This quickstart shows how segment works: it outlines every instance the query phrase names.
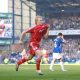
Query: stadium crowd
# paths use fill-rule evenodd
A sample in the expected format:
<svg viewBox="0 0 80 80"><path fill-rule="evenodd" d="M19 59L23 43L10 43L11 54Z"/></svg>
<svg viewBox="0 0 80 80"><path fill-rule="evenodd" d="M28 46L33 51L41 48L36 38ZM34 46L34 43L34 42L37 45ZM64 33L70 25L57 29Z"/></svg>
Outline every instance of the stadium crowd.
<svg viewBox="0 0 80 80"><path fill-rule="evenodd" d="M72 63L77 62L79 62L80 64L80 38L75 39L69 38L65 40L67 40L68 41L66 45L64 43L63 46L63 58L64 62L68 62L70 63L74 62ZM21 52L11 52L13 53L5 54L0 54L0 63L5 63L9 62L10 63L14 63L21 58ZM49 59L49 64L51 61L52 57L52 53L53 51L52 50L54 45L53 40L54 39L50 38L46 40L42 40L41 43L41 49L46 49L49 55L48 57ZM17 47L20 47L18 46L15 48L18 49ZM14 45L14 47L15 47L15 46ZM34 57L34 59L35 59L35 58Z"/></svg>
<svg viewBox="0 0 80 80"><path fill-rule="evenodd" d="M73 16L69 15L71 16L59 16L55 18L55 17L51 19L51 24L50 27L51 25L50 29L53 30L80 30L80 16L76 15L77 16ZM79 62L80 64L80 38L75 38L69 37L71 38L66 38L67 42L66 46L64 43L63 46L63 58L64 62ZM5 54L1 53L0 54L0 64L3 63L8 63L6 62L10 63L14 63L21 58L21 53L22 47L21 47L18 45L13 45L13 47L12 45L10 49L12 50L10 52L6 54L5 52ZM48 59L49 57L49 63L51 61L52 57L53 50L52 50L54 45L53 40L53 39L51 36L50 38L46 40L44 39L42 40L40 44L42 45L40 45L41 49L43 49L47 50L47 52L49 55ZM8 49L7 48L7 47L2 48L4 47L1 48L4 50Z"/></svg>
<svg viewBox="0 0 80 80"><path fill-rule="evenodd" d="M54 18L52 20L51 28L49 29L54 30L73 30L80 29L80 16L60 16L62 17L58 16L60 17Z"/></svg>

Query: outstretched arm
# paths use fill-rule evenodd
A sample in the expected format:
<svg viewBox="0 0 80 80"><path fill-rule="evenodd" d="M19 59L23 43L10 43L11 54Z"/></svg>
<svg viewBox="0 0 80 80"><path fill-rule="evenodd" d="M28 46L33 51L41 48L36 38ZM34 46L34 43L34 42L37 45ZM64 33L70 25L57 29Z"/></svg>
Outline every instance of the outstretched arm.
<svg viewBox="0 0 80 80"><path fill-rule="evenodd" d="M46 34L44 36L47 40L49 33L49 29L48 27Z"/></svg>
<svg viewBox="0 0 80 80"><path fill-rule="evenodd" d="M22 32L20 39L20 41L23 41L23 39L25 36L27 32L26 30Z"/></svg>
<svg viewBox="0 0 80 80"><path fill-rule="evenodd" d="M34 27L27 29L24 31L22 32L19 42L21 45L24 37L25 37L26 33L28 33L32 32L33 28Z"/></svg>
<svg viewBox="0 0 80 80"><path fill-rule="evenodd" d="M47 40L49 33L49 31L50 25L48 23L47 26L48 28L44 36Z"/></svg>

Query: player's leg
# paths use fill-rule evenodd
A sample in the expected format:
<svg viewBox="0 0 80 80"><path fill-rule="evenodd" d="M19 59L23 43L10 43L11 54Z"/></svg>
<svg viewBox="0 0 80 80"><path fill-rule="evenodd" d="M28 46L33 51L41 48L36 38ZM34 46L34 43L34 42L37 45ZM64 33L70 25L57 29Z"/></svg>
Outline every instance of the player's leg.
<svg viewBox="0 0 80 80"><path fill-rule="evenodd" d="M31 60L33 57L34 56L30 54L28 58L26 56L24 57L16 63L16 71L18 71L20 65L25 62Z"/></svg>
<svg viewBox="0 0 80 80"><path fill-rule="evenodd" d="M52 71L54 71L53 68L54 65L56 61L58 54L57 53L53 53L52 58L53 56L53 58L50 65L49 69Z"/></svg>
<svg viewBox="0 0 80 80"><path fill-rule="evenodd" d="M48 68L52 71L54 71L54 69L53 68L56 61L56 59L54 59L51 61L50 68Z"/></svg>
<svg viewBox="0 0 80 80"><path fill-rule="evenodd" d="M61 58L60 59L60 63L61 69L62 71L66 71L64 68L63 62Z"/></svg>
<svg viewBox="0 0 80 80"><path fill-rule="evenodd" d="M48 64L48 58L43 57L42 60L45 64Z"/></svg>
<svg viewBox="0 0 80 80"><path fill-rule="evenodd" d="M21 51L22 59L21 59L16 63L19 65L25 62L26 60L27 62L26 54L26 50L24 48L22 52Z"/></svg>
<svg viewBox="0 0 80 80"><path fill-rule="evenodd" d="M37 56L36 63L36 70L39 75L43 75L43 74L40 68L40 64L42 56L42 53L39 49L35 51L35 55Z"/></svg>
<svg viewBox="0 0 80 80"><path fill-rule="evenodd" d="M62 59L62 54L61 52L58 56L58 58L60 61L61 70L63 71L67 71L64 69L64 67Z"/></svg>
<svg viewBox="0 0 80 80"><path fill-rule="evenodd" d="M42 54L42 52L39 48L39 44L35 42L31 42L30 45L30 53L33 54L33 51L37 57L36 60L36 70L39 75L43 75L42 71L41 73L40 65Z"/></svg>

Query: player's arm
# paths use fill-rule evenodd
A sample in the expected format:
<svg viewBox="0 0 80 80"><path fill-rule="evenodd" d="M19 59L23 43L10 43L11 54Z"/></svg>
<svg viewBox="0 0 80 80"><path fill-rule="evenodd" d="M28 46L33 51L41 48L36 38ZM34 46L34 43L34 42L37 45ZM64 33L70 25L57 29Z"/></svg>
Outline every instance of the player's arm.
<svg viewBox="0 0 80 80"><path fill-rule="evenodd" d="M25 37L26 33L28 33L32 32L33 28L34 27L27 29L24 31L22 32L19 42L21 45L24 37Z"/></svg>
<svg viewBox="0 0 80 80"><path fill-rule="evenodd" d="M50 25L48 24L46 25L48 28L44 36L47 40L49 33L49 29Z"/></svg>
<svg viewBox="0 0 80 80"><path fill-rule="evenodd" d="M49 28L48 28L44 36L47 40L49 33Z"/></svg>
<svg viewBox="0 0 80 80"><path fill-rule="evenodd" d="M64 36L62 36L62 41L63 43L67 43L67 42L64 38Z"/></svg>

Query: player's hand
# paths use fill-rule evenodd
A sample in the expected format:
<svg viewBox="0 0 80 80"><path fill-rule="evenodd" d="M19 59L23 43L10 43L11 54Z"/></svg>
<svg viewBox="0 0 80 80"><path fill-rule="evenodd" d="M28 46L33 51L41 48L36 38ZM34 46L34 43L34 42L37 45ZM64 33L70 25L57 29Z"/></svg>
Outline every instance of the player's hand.
<svg viewBox="0 0 80 80"><path fill-rule="evenodd" d="M62 34L62 39L64 39L64 36Z"/></svg>
<svg viewBox="0 0 80 80"><path fill-rule="evenodd" d="M23 41L19 40L19 44L22 45L23 43Z"/></svg>

